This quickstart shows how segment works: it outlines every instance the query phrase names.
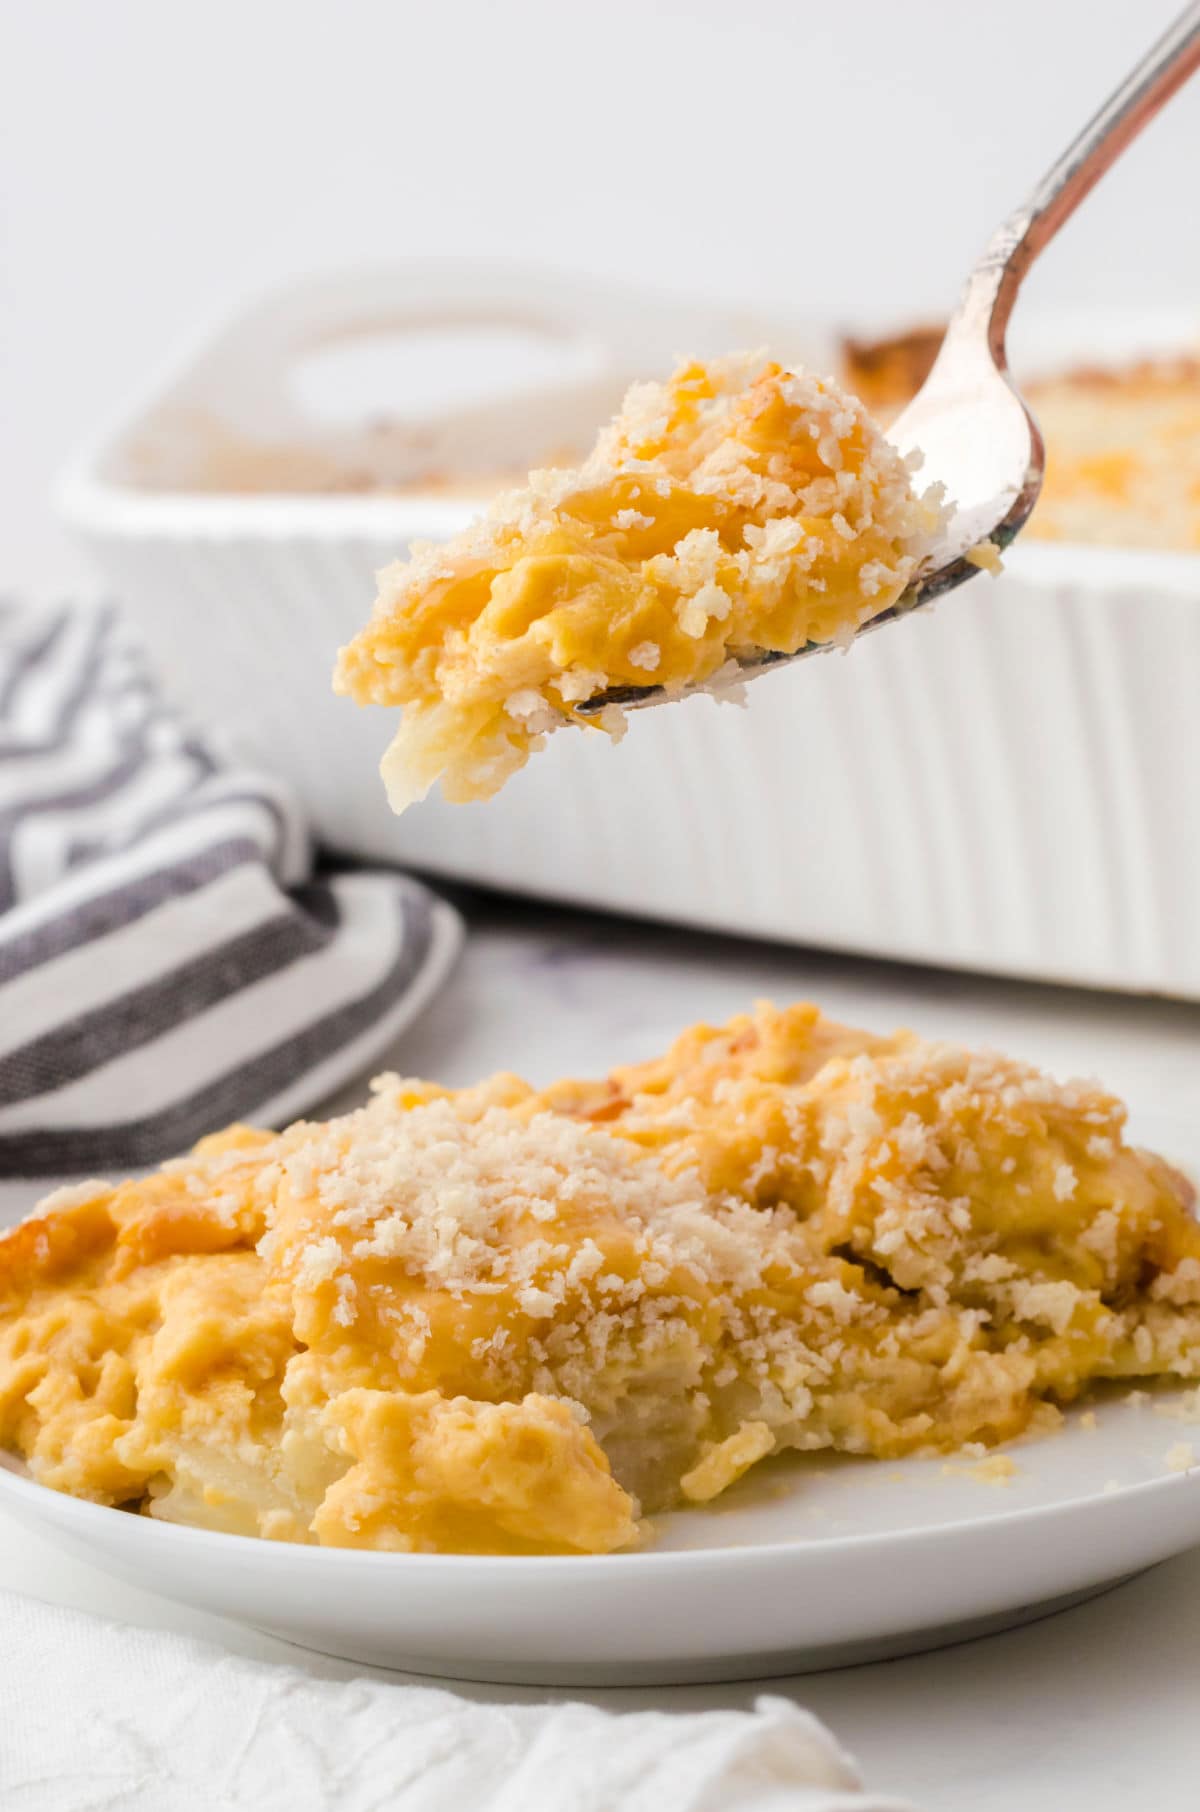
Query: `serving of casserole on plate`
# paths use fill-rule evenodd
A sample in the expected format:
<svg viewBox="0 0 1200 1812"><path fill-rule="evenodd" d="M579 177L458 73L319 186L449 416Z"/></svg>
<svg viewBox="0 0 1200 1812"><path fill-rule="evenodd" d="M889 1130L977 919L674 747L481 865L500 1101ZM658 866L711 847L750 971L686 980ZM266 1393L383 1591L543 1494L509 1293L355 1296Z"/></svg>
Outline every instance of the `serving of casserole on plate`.
<svg viewBox="0 0 1200 1812"><path fill-rule="evenodd" d="M1185 1546L1195 1533L1197 1471L1184 1424L1200 1413L1200 1234L1181 1172L1129 1142L1120 1105L1093 1084L1063 1084L1009 1059L837 1026L812 1007L763 1007L722 1027L694 1026L662 1058L536 1091L509 1074L457 1093L387 1077L358 1113L273 1134L235 1127L144 1180L62 1191L0 1242L0 1437L11 1455L0 1497L34 1528L141 1584L347 1655L464 1676L558 1680L714 1677L830 1664L944 1639L1091 1588Z"/></svg>
<svg viewBox="0 0 1200 1812"><path fill-rule="evenodd" d="M914 1452L976 1451L1058 1423L1059 1409L1097 1381L1200 1376L1200 1242L1191 1186L1165 1162L1124 1143L1122 1107L1091 1084L1063 1084L1006 1059L843 1028L809 1007L763 1008L722 1028L694 1027L660 1060L539 1091L506 1074L459 1093L383 1077L369 1106L330 1124L299 1123L278 1136L235 1126L142 1182L72 1187L0 1241L0 1436L42 1484L159 1518L295 1542L396 1550L516 1553L608 1552L652 1539L643 1514L711 1502L768 1455L826 1449L883 1460Z"/></svg>

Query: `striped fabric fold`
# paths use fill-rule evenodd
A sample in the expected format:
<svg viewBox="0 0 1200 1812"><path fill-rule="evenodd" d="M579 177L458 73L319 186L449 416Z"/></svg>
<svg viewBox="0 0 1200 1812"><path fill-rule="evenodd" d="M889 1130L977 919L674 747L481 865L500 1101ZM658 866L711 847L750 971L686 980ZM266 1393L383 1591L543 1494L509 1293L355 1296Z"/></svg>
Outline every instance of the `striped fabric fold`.
<svg viewBox="0 0 1200 1812"><path fill-rule="evenodd" d="M453 909L410 878L390 872L315 874L308 834L296 801L280 781L227 760L163 701L114 609L77 605L44 611L0 604L0 1210L23 1209L41 1191L66 1178L145 1169L234 1118L277 1125L305 1110L371 1064L431 998L455 959L462 931Z"/></svg>

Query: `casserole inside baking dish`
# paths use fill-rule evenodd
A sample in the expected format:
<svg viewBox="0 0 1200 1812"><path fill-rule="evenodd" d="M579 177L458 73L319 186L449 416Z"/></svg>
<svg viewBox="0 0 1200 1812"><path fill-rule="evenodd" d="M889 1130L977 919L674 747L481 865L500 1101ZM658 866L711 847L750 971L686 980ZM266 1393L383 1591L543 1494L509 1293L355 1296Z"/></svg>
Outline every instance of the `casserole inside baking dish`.
<svg viewBox="0 0 1200 1812"><path fill-rule="evenodd" d="M1031 539L1168 551L1200 551L1200 336L1190 345L1133 358L1072 362L1023 386L1046 440L1047 462L1043 490L1026 532ZM941 345L941 328L926 326L877 340L845 339L841 358L843 378L884 423L903 408L923 382Z"/></svg>

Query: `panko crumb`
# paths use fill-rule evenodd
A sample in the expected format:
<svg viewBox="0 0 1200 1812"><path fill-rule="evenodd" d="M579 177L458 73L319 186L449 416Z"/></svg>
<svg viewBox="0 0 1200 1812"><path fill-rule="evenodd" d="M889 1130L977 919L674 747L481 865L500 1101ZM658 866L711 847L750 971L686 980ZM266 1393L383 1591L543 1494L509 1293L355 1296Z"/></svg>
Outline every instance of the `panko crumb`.
<svg viewBox="0 0 1200 1812"><path fill-rule="evenodd" d="M944 1475L966 1477L985 1484L1002 1486L1008 1484L1017 1473L1017 1465L1008 1454L996 1453L967 1466L950 1462L943 1464L941 1470Z"/></svg>
<svg viewBox="0 0 1200 1812"><path fill-rule="evenodd" d="M646 640L631 648L629 652L630 665L647 672L654 672L660 663L661 652L658 644L650 640Z"/></svg>
<svg viewBox="0 0 1200 1812"><path fill-rule="evenodd" d="M1196 1454L1192 1442L1180 1441L1171 1446L1163 1456L1163 1465L1168 1472L1180 1474L1188 1472L1196 1463Z"/></svg>
<svg viewBox="0 0 1200 1812"><path fill-rule="evenodd" d="M985 539L967 551L965 557L968 562L981 570L988 572L997 577L1004 569L1000 551L992 540Z"/></svg>

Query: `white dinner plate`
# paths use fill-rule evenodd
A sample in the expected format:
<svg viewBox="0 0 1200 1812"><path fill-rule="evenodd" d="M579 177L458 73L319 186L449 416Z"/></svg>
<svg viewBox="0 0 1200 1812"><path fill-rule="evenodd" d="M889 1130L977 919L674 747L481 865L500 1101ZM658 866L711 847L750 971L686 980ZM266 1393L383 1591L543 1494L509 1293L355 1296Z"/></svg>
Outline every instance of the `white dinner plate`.
<svg viewBox="0 0 1200 1812"><path fill-rule="evenodd" d="M1115 1390L1070 1413L1061 1431L1003 1449L1014 1469L1005 1480L988 1477L993 1466L961 1457L886 1462L818 1456L769 1461L712 1507L660 1517L652 1547L610 1556L525 1558L387 1554L297 1546L194 1530L91 1504L42 1487L0 1461L0 1508L71 1553L121 1579L198 1609L231 1617L313 1649L378 1665L455 1678L556 1685L641 1684L747 1678L822 1668L909 1652L1015 1624L1080 1598L1200 1543L1200 1394L1179 1388L1146 1392ZM1178 1125L1159 1146L1180 1153Z"/></svg>
<svg viewBox="0 0 1200 1812"><path fill-rule="evenodd" d="M655 1547L612 1556L524 1558L386 1554L295 1546L196 1530L82 1502L0 1469L0 1507L78 1557L131 1583L196 1608L234 1618L314 1649L367 1662L447 1677L559 1685L641 1684L760 1677L881 1658L1008 1626L1098 1589L1200 1542L1200 1467L1168 1472L1166 1453L1192 1438L1200 1457L1200 1429L1160 1412L1184 1413L1186 1394L1175 1390L1138 1402L1099 1402L1093 1430L1074 1413L1061 1433L1007 1449L1017 1470L1003 1485L973 1475L971 1461L778 1461L760 1479L730 1492L728 1506L662 1517Z"/></svg>

